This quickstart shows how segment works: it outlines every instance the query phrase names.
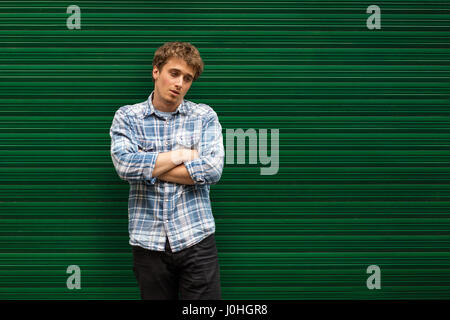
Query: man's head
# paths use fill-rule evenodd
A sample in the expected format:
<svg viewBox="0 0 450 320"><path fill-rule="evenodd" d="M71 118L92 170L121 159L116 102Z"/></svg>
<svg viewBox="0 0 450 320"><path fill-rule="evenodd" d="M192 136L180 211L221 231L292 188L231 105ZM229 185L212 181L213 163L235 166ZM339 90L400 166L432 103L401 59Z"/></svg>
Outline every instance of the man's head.
<svg viewBox="0 0 450 320"><path fill-rule="evenodd" d="M152 77L155 84L155 95L158 103L168 106L176 106L180 104L192 84L202 73L204 65L199 52L193 45L185 42L168 42L156 50L153 61L153 68Z"/></svg>

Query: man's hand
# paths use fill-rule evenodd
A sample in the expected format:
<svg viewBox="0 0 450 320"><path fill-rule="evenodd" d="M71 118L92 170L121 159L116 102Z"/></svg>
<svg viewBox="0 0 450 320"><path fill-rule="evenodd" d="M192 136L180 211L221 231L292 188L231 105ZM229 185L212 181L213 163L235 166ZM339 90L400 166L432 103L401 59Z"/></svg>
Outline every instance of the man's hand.
<svg viewBox="0 0 450 320"><path fill-rule="evenodd" d="M199 157L197 150L185 149L179 149L168 152L165 154L169 155L170 160L173 164L173 165L177 166L184 162L193 160Z"/></svg>
<svg viewBox="0 0 450 320"><path fill-rule="evenodd" d="M197 150L193 149L176 149L178 150L171 151L171 160L175 165L179 165L184 162L193 160L199 158L199 155ZM139 152L145 152L143 151L139 149Z"/></svg>
<svg viewBox="0 0 450 320"><path fill-rule="evenodd" d="M177 165L181 164L181 163L193 160L199 158L199 156L197 150L193 149L179 149L174 151L177 152L178 150L179 154L175 157L177 158L176 160L178 163L173 162Z"/></svg>

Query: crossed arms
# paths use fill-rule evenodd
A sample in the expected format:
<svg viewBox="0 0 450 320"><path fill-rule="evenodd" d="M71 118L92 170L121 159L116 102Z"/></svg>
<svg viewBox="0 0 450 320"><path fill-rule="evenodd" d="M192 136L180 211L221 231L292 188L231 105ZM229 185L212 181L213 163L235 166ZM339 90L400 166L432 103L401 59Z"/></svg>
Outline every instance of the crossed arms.
<svg viewBox="0 0 450 320"><path fill-rule="evenodd" d="M195 184L190 175L186 167L183 162L192 160L198 158L198 153L196 150L184 149L180 149L172 151L158 154L153 171L152 177L157 177L161 180L181 184L187 184L191 185Z"/></svg>
<svg viewBox="0 0 450 320"><path fill-rule="evenodd" d="M179 149L168 152L149 152L141 151L134 137L134 132L132 123L129 117L121 108L116 113L110 130L111 142L111 155L114 166L120 178L128 181L143 180L147 180L154 184L157 179L174 183L183 184L214 184L218 182L222 173L224 161L224 153L222 137L222 129L215 112L211 111L202 124L202 132L199 146L200 154L197 150L185 149Z"/></svg>

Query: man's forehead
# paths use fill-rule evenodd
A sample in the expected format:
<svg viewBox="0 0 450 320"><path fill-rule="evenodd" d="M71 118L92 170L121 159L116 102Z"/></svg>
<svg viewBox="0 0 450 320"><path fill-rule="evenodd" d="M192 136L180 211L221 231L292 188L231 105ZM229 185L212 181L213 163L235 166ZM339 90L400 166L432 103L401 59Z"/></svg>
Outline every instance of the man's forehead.
<svg viewBox="0 0 450 320"><path fill-rule="evenodd" d="M165 66L169 69L167 70L175 70L188 74L192 76L194 75L194 71L192 67L187 64L183 59L177 58L170 58L167 62Z"/></svg>

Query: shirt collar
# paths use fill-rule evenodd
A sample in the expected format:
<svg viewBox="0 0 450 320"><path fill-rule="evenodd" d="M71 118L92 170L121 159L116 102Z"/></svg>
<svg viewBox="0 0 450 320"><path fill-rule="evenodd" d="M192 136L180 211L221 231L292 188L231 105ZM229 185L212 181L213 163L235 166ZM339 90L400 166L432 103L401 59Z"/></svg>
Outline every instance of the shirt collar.
<svg viewBox="0 0 450 320"><path fill-rule="evenodd" d="M153 90L152 92L148 98L147 101L147 107L144 114L144 118L151 115L151 114L155 113L155 108L153 104L152 103L152 99L154 92ZM183 100L180 105L179 105L175 111L175 114L179 112L185 114L189 113L188 112L188 107L186 102L183 98Z"/></svg>

